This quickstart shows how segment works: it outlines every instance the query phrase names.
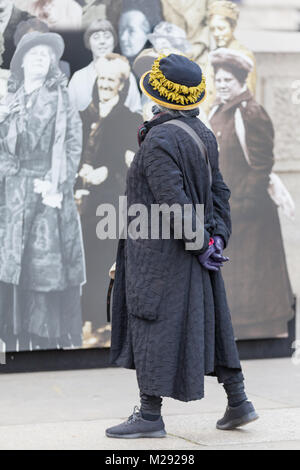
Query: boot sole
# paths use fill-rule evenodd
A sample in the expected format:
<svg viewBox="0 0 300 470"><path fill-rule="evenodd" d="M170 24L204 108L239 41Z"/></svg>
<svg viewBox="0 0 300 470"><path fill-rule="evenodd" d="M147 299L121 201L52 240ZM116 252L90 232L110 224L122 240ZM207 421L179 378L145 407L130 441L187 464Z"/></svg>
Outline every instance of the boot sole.
<svg viewBox="0 0 300 470"><path fill-rule="evenodd" d="M259 417L257 413L256 412L252 412L245 415L240 418L233 420L223 425L218 424L216 425L217 429L222 430L232 430L246 425L259 419Z"/></svg>
<svg viewBox="0 0 300 470"><path fill-rule="evenodd" d="M106 431L106 436L112 438L129 439L148 438L163 438L167 435L166 431L162 430L158 431L150 432L139 433L129 434L114 434L107 432Z"/></svg>

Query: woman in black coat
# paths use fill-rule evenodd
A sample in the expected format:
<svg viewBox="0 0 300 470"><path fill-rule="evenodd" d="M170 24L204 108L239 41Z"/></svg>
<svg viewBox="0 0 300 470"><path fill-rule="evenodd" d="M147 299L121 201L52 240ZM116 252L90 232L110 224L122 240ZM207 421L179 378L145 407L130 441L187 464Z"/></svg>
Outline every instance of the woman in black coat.
<svg viewBox="0 0 300 470"><path fill-rule="evenodd" d="M224 177L232 192L230 201L232 220L232 238L227 254L231 260L224 268L224 279L227 289L227 295L237 339L269 338L288 333L288 321L294 317L293 305L294 300L287 269L278 211L268 192L269 178L274 162L274 132L272 123L264 108L256 102L246 85L247 77L252 65L248 57L240 53L226 49L218 49L211 54L215 75L217 93L218 97L210 117L210 121L217 138L220 149L220 168Z"/></svg>
<svg viewBox="0 0 300 470"><path fill-rule="evenodd" d="M119 242L113 299L112 342L111 349L112 361L121 366L136 369L141 398L141 411L135 410L127 422L106 431L108 437L161 437L166 434L160 412L162 395L184 401L200 399L204 396L204 375L216 375L227 391L229 402L224 418L217 423L218 429L231 429L258 418L252 405L244 393L243 377L235 341L220 268L227 259L221 253L227 245L231 231L229 201L230 193L218 168L218 151L215 137L197 117L199 103L205 98L205 80L199 65L180 55L160 56L154 63L151 71L144 74L140 82L143 92L163 109L140 130L141 145L128 172L127 187L128 209L133 204L142 204L150 211L152 204L166 204L165 208L176 204L182 209L186 203L193 209L189 212L184 212L181 219L171 217L171 238L167 239L163 237L138 239L132 236L132 216L127 219L129 236ZM183 220L185 224L191 223L195 232L194 237L186 235L176 238L175 231ZM196 204L204 204L204 224L197 224ZM203 151L190 133L194 133L206 146L209 161L208 165ZM201 243L197 246L186 243L202 238ZM188 125L188 131L177 126ZM210 186L210 166L212 177L212 186ZM148 232L154 225L151 219Z"/></svg>

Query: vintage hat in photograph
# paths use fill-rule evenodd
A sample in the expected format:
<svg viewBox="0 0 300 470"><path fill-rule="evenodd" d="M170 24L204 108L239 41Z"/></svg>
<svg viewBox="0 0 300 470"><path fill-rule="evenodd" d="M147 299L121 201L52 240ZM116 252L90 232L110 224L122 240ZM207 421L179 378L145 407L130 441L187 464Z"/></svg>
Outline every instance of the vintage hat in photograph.
<svg viewBox="0 0 300 470"><path fill-rule="evenodd" d="M156 25L152 33L147 36L148 39L155 48L156 46L156 41L161 38L167 39L171 46L181 52L186 53L191 49L191 45L187 39L187 36L185 30L174 24L166 21L162 21L157 25Z"/></svg>
<svg viewBox="0 0 300 470"><path fill-rule="evenodd" d="M33 47L40 45L46 45L50 47L54 52L59 62L63 54L64 50L64 42L62 38L59 34L50 32L48 33L43 33L35 31L27 33L23 36L18 44L15 52L11 61L10 68L11 72L15 74L20 74L24 55Z"/></svg>
<svg viewBox="0 0 300 470"><path fill-rule="evenodd" d="M238 6L234 3L232 1L222 0L217 0L211 4L208 10L208 17L210 17L214 15L218 15L222 16L226 18L229 18L236 22L238 21L240 11Z"/></svg>
<svg viewBox="0 0 300 470"><path fill-rule="evenodd" d="M206 85L205 78L199 65L185 56L177 54L172 54L166 55L162 54L155 60L151 70L145 73L140 80L140 85L143 93L157 103L168 108L178 110L186 110L198 107L204 99L206 95Z"/></svg>
<svg viewBox="0 0 300 470"><path fill-rule="evenodd" d="M254 66L253 61L246 55L238 51L228 48L218 48L210 53L209 56L211 63L213 67L218 67L224 65L230 66L236 69L239 69L249 73L251 72Z"/></svg>

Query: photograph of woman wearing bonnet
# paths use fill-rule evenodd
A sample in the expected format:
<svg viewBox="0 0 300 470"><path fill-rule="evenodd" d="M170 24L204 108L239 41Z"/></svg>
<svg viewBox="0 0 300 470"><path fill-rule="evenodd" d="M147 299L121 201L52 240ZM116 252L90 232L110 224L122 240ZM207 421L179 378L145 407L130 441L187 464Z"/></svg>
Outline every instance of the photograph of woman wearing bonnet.
<svg viewBox="0 0 300 470"><path fill-rule="evenodd" d="M254 96L255 95L256 83L256 63L254 55L246 46L236 39L235 34L240 12L238 6L233 2L225 0L219 0L212 3L208 11L208 20L210 32L215 42L217 48L229 48L240 52L249 57L253 64L252 70L249 73L247 79L247 86Z"/></svg>
<svg viewBox="0 0 300 470"><path fill-rule="evenodd" d="M78 111L83 111L88 107L92 100L92 93L95 82L97 78L96 64L97 60L104 56L113 52L118 44L118 40L116 32L113 26L108 20L102 19L97 19L89 25L84 34L84 42L86 49L91 50L93 60L85 67L75 72L69 84L69 92L72 103ZM141 112L141 99L136 80L132 73L130 73L130 84L125 104L132 112Z"/></svg>
<svg viewBox="0 0 300 470"><path fill-rule="evenodd" d="M1 134L0 169L0 214L0 337L6 344L6 350L14 350L65 347L80 347L82 326L80 299L81 286L85 281L84 261L80 223L73 195L73 188L82 150L82 126L79 116L70 105L65 77L59 70L58 63L63 53L64 45L62 38L56 33L31 32L21 38L11 63L11 74L7 96L0 106Z"/></svg>
<svg viewBox="0 0 300 470"><path fill-rule="evenodd" d="M257 103L247 86L247 78L252 69L253 64L247 55L230 49L220 48L211 53L210 58L214 70L217 99L210 116L210 123L218 141L220 153L220 168L225 181L231 191L230 203L232 219L232 237L226 253L232 262L226 264L223 271L235 332L238 339L250 339L274 337L287 334L288 322L294 317L293 306L294 301L288 273L277 207L268 193L270 175L274 162L273 148L274 144L274 132L272 123L264 108Z"/></svg>
<svg viewBox="0 0 300 470"><path fill-rule="evenodd" d="M249 57L253 65L251 72L248 74L247 83L248 88L255 97L256 87L256 62L254 54L235 37L235 32L238 22L240 11L236 3L225 0L218 0L211 3L207 13L208 17L208 22L210 34L215 44L215 48L226 48L238 51ZM216 91L214 85L214 72L209 60L205 70L207 81L207 97L203 105L203 109L208 115L216 97Z"/></svg>

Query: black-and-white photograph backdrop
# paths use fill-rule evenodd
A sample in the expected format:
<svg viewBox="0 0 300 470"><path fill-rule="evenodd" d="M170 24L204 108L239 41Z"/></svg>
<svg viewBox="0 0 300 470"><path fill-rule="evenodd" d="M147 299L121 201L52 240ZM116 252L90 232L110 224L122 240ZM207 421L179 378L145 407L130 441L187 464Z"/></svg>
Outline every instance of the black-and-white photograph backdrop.
<svg viewBox="0 0 300 470"><path fill-rule="evenodd" d="M107 293L110 269L116 258L117 240L100 240L95 233L99 217L95 214L99 204L110 203L118 209L119 197L124 195L127 171L138 148L137 131L143 121L151 119L153 103L140 92L139 80L160 54L184 54L198 63L206 74L207 94L199 116L215 133L219 147L219 164L225 181L231 191L232 235L226 254L231 259L223 271L236 337L241 340L248 339L287 337L289 322L293 319L295 297L300 274L290 243L293 238L290 233L300 228L295 209L300 196L291 175L300 170L300 135L296 136L292 148L281 127L291 128L300 117L299 106L292 101L292 84L300 75L300 69L293 61L293 51L283 59L291 65L283 81L282 70L273 66L266 70L265 63L279 64L283 53L270 38L266 52L243 33L243 16L239 13L244 2L200 0L0 0L0 336L2 349L9 351L67 348L108 348L110 344L110 325L107 321Z"/></svg>

